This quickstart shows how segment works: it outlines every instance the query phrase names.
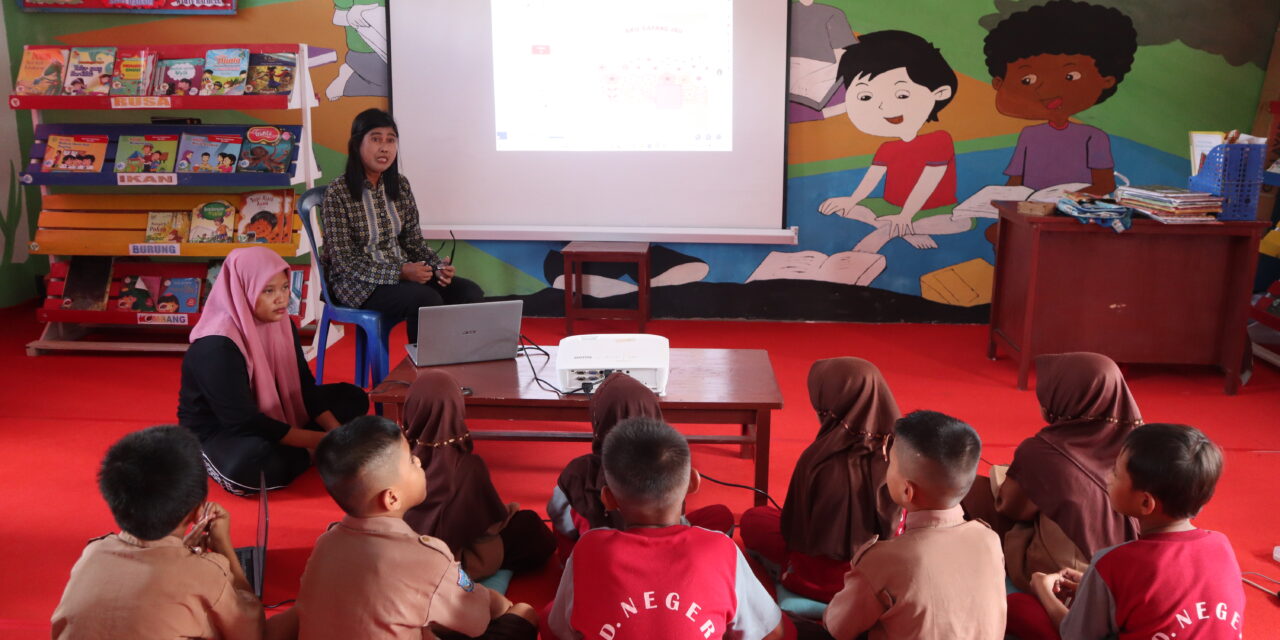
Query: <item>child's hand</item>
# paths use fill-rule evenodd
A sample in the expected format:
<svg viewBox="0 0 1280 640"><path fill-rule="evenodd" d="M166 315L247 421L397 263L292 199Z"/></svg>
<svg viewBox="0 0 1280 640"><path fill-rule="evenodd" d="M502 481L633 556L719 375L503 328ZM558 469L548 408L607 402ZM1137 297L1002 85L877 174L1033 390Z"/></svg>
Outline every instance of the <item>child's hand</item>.
<svg viewBox="0 0 1280 640"><path fill-rule="evenodd" d="M206 504L213 517L209 524L209 547L211 551L225 555L230 554L234 555L234 546L231 542L229 531L230 527L229 521L230 517L228 512L216 503L211 502Z"/></svg>
<svg viewBox="0 0 1280 640"><path fill-rule="evenodd" d="M859 200L852 197L837 197L828 199L822 202L818 209L821 214L826 215L833 215L833 214L845 216L858 204Z"/></svg>
<svg viewBox="0 0 1280 640"><path fill-rule="evenodd" d="M878 222L882 228L886 226L889 228L891 237L898 237L915 234L912 224L912 216L901 213L880 218Z"/></svg>

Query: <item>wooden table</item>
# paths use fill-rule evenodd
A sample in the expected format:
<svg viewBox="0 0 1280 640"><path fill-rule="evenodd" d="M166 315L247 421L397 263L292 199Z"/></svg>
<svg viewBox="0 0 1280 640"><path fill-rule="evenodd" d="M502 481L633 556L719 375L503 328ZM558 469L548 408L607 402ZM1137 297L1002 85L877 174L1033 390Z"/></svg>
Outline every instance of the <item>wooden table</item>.
<svg viewBox="0 0 1280 640"><path fill-rule="evenodd" d="M783 407L783 400L766 350L672 348L670 352L670 371L667 393L659 399L665 420L673 424L741 424L740 432L722 435L688 435L689 442L741 444L743 457L755 456L755 487L767 492L772 411ZM557 347L547 347L550 358L538 353L514 359L433 367L451 373L461 386L472 388L472 395L466 397L467 418L542 421L589 422L588 398L579 394L563 396L541 389L533 379L533 369L544 380L556 385L555 358ZM369 394L372 402L383 404L384 415L400 423L408 386L424 368L417 368L407 357ZM591 441L591 431L504 430L496 431L471 431L474 439L530 441ZM755 505L764 505L764 495L755 494Z"/></svg>
<svg viewBox="0 0 1280 640"><path fill-rule="evenodd" d="M988 354L994 360L1001 345L1017 355L1019 367L1017 388L1026 389L1030 365L1038 354L1084 351L1100 352L1119 362L1217 365L1223 370L1226 394L1236 393L1246 345L1246 320L1260 237L1267 225L1259 221L1171 225L1135 216L1132 228L1120 234L1096 224L1085 225L1067 216L1028 216L1016 213L1016 202L993 202L1000 213L996 247L996 264Z"/></svg>
<svg viewBox="0 0 1280 640"><path fill-rule="evenodd" d="M568 244L561 251L564 261L564 283L566 334L573 335L573 324L575 319L614 319L631 320L638 323L638 333L644 333L645 326L650 317L650 246L648 242L634 242L576 241ZM637 309L589 307L584 306L584 290L585 264L594 262L631 263L637 264Z"/></svg>

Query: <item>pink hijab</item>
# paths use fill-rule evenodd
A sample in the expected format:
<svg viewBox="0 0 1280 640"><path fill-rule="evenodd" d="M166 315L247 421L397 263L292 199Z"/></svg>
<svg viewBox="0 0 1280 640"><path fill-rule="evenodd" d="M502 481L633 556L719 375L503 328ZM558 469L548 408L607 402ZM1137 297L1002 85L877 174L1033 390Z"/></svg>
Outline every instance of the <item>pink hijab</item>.
<svg viewBox="0 0 1280 640"><path fill-rule="evenodd" d="M191 343L202 337L215 335L227 337L235 343L245 358L251 387L256 398L259 411L269 417L296 427L303 427L310 420L302 396L296 348L290 319L267 323L258 320L253 313L258 297L270 279L290 267L277 253L263 247L238 248L229 253L207 299L201 318L190 334Z"/></svg>

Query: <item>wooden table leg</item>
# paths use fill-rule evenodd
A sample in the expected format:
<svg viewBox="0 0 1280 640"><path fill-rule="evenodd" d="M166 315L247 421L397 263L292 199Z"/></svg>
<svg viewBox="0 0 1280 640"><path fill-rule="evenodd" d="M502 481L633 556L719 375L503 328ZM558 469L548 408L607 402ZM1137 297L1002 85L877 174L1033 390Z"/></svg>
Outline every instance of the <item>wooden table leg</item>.
<svg viewBox="0 0 1280 640"><path fill-rule="evenodd" d="M755 444L743 443L740 446L739 458L748 459L753 458L755 453ZM755 428L755 425L749 425L745 424L741 426L741 436L748 437L758 436L758 432Z"/></svg>
<svg viewBox="0 0 1280 640"><path fill-rule="evenodd" d="M1029 376L1029 370L1036 353L1034 344L1035 338L1035 327L1037 296L1039 262L1041 250L1041 233L1038 227L1031 231L1032 241L1030 256L1030 269L1024 315L1023 333L1018 349L1019 368L1017 386L1018 390L1026 390Z"/></svg>
<svg viewBox="0 0 1280 640"><path fill-rule="evenodd" d="M756 415L755 433L756 437L755 454L755 487L761 491L767 493L769 486L769 471L771 424L771 410L757 410ZM754 493L754 506L764 506L766 502L766 494Z"/></svg>
<svg viewBox="0 0 1280 640"><path fill-rule="evenodd" d="M639 277L638 291L639 333L645 333L646 324L650 317L651 312L650 299L650 256L647 254L640 259L637 272Z"/></svg>
<svg viewBox="0 0 1280 640"><path fill-rule="evenodd" d="M573 286L574 282L573 269L574 260L566 254L564 255L563 276L564 280L563 284L564 290L566 331L566 335L573 335Z"/></svg>

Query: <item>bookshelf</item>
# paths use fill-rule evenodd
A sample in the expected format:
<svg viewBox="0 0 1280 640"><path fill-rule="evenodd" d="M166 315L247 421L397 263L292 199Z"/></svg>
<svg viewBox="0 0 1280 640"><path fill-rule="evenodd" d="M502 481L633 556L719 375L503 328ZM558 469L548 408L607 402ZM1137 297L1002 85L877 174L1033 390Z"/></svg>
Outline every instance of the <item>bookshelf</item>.
<svg viewBox="0 0 1280 640"><path fill-rule="evenodd" d="M200 277L203 293L209 260L224 257L235 248L263 245L285 257L305 256L310 248L300 240L301 222L293 208L293 186L313 187L320 174L313 149L311 108L318 106L310 76L311 56L307 44L219 44L215 45L162 45L150 47L161 59L202 57L211 48L246 48L252 53L295 53L294 87L290 94L226 96L54 96L10 95L10 109L31 111L35 137L19 181L41 188L42 206L30 252L52 256L51 272L46 278L47 296L36 316L45 325L40 338L27 344L28 356L59 351L112 351L185 352L189 330L200 319L200 313L169 313L121 310L115 306L122 276ZM301 125L271 124L294 135L294 145L284 173L116 173L112 170L118 136L169 134L242 134L254 124L65 124L44 122L44 111L129 111L151 115L179 110L226 111L271 110L300 112ZM234 243L145 243L148 211L188 210L210 200L229 200L239 208L240 194L268 190L287 191L284 214L292 217L290 242L266 244ZM60 307L70 258L77 256L115 256L106 310L73 310ZM97 173L43 172L41 168L48 135L96 134L110 136L103 169ZM320 282L310 265L294 265L290 269L304 273L301 309L294 319L304 326L320 316ZM74 193L53 193L50 188L81 187ZM103 188L101 193L83 194L85 188Z"/></svg>

